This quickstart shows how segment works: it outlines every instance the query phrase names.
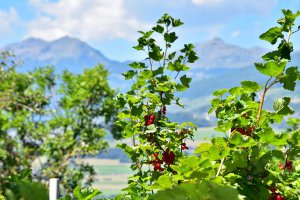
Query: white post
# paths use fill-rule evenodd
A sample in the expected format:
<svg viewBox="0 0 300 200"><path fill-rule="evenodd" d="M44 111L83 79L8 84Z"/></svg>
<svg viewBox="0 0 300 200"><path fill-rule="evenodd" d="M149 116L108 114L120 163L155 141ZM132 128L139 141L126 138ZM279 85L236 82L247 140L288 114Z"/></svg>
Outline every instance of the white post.
<svg viewBox="0 0 300 200"><path fill-rule="evenodd" d="M59 196L59 179L57 178L50 178L49 183L49 200L57 200Z"/></svg>

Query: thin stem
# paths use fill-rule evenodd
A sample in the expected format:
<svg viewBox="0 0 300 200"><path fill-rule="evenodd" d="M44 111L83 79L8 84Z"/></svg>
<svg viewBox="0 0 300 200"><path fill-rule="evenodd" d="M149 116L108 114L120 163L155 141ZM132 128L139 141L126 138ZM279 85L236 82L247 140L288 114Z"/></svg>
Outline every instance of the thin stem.
<svg viewBox="0 0 300 200"><path fill-rule="evenodd" d="M174 78L174 80L177 78L180 72L181 71L179 71Z"/></svg>
<svg viewBox="0 0 300 200"><path fill-rule="evenodd" d="M150 67L150 68L153 73L153 66L152 59L149 57ZM149 55L150 49L149 50L149 45L147 46L148 50L148 55Z"/></svg>
<svg viewBox="0 0 300 200"><path fill-rule="evenodd" d="M259 124L259 122L261 118L263 106L265 98L265 96L267 92L272 86L278 82L278 77L272 81L269 85L267 85L268 83L272 78L272 76L266 83L264 90L261 97L259 110L258 113L256 123L256 127L254 128L257 128Z"/></svg>
<svg viewBox="0 0 300 200"><path fill-rule="evenodd" d="M225 158L222 158L221 161L219 168L217 172L216 177L218 177L221 171L221 169L223 165Z"/></svg>
<svg viewBox="0 0 300 200"><path fill-rule="evenodd" d="M300 29L297 30L292 32L291 35L299 31L300 31Z"/></svg>
<svg viewBox="0 0 300 200"><path fill-rule="evenodd" d="M168 48L168 42L166 42L165 45L165 49L163 63L163 68L165 66L166 60L166 56ZM166 33L169 33L168 26L166 26L166 30L167 28Z"/></svg>

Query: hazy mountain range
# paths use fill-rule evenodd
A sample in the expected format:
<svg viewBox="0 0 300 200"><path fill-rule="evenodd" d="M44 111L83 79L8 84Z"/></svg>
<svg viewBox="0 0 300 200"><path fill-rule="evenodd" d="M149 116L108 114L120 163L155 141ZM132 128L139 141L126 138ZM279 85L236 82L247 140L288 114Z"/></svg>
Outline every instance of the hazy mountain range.
<svg viewBox="0 0 300 200"><path fill-rule="evenodd" d="M189 119L201 126L205 126L211 123L210 117L206 113L210 104L211 94L215 89L232 87L238 85L241 80L254 80L263 83L268 78L259 74L255 69L253 63L259 61L261 56L268 50L259 47L247 48L243 48L239 46L226 43L221 38L215 38L206 42L195 44L197 52L200 58L197 62L191 65L191 70L187 73L193 77L191 88L184 93L180 95L187 106L185 110L173 108L169 118L181 121ZM94 49L85 42L68 36L49 42L36 38L32 38L0 48L0 50L12 50L15 55L25 63L21 70L24 71L38 67L49 65L54 65L58 72L67 69L78 74L85 67L91 67L98 63L103 64L110 72L109 80L112 87L119 87L122 91L129 86L131 82L125 82L120 74L128 69L128 62L120 62L108 59L98 50ZM284 92L285 95L292 95L296 98L293 104L294 108L300 110L300 87L299 85L294 93ZM293 53L293 63L299 66L300 62L300 52ZM283 95L283 91L274 89L270 98Z"/></svg>

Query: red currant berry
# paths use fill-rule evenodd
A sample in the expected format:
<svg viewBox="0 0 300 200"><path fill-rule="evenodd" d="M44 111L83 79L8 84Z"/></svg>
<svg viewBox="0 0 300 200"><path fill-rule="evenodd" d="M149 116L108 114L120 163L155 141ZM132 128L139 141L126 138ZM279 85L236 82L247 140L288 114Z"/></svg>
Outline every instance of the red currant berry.
<svg viewBox="0 0 300 200"><path fill-rule="evenodd" d="M276 200L284 200L284 198L280 195L279 194L276 196Z"/></svg>

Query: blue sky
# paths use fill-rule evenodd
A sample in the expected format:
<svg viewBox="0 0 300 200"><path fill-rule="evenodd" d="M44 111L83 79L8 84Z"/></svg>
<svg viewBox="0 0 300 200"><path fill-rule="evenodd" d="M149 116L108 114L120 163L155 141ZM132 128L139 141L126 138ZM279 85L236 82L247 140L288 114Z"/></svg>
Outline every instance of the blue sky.
<svg viewBox="0 0 300 200"><path fill-rule="evenodd" d="M0 0L0 47L5 45L23 40L29 37L35 37L50 41L66 35L72 36L84 41L105 54L108 58L121 61L136 59L140 57L131 47L137 43L135 41L138 36L137 30L148 30L157 20L162 14L167 13L176 18L180 18L186 24L177 30L180 37L177 44L178 48L185 43L193 43L204 42L214 37L220 37L226 42L246 47L260 46L269 48L266 43L258 39L259 35L268 28L276 25L276 21L281 15L281 9L300 10L300 0L254 0ZM295 40L295 48L299 51L300 41L300 37L296 36ZM300 24L298 19L297 23Z"/></svg>

